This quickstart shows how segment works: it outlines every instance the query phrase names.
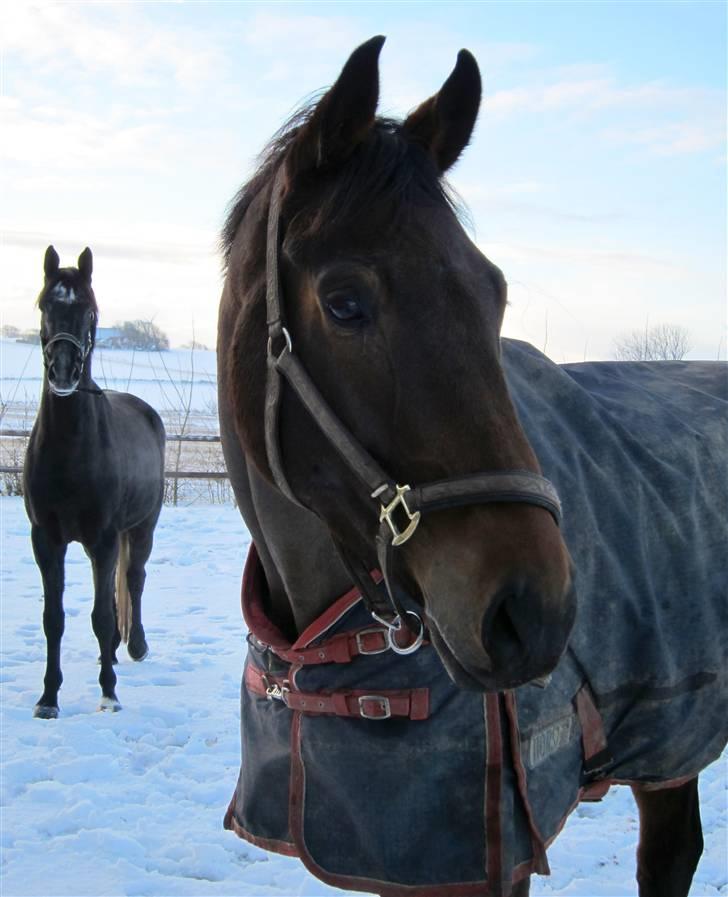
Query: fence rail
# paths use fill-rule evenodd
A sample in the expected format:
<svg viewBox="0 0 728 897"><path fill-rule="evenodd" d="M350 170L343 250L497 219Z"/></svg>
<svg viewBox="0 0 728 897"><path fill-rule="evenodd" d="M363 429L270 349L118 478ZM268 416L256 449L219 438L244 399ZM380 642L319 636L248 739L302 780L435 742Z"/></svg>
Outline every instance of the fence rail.
<svg viewBox="0 0 728 897"><path fill-rule="evenodd" d="M229 474L225 471L184 471L168 470L163 473L166 479L203 479L220 480L229 479ZM23 471L23 467L13 466L0 466L0 474L13 474L20 475Z"/></svg>
<svg viewBox="0 0 728 897"><path fill-rule="evenodd" d="M219 434L167 434L166 438L168 442L214 443L219 443L221 440ZM0 431L0 437L30 438L31 430L2 428Z"/></svg>
<svg viewBox="0 0 728 897"><path fill-rule="evenodd" d="M230 478L226 471L210 471L166 470L164 474L165 478L176 480L186 479L215 480L225 480ZM212 443L220 443L220 436L216 434L167 434L167 442ZM0 437L29 438L32 430L21 429L3 428L0 431ZM23 466L6 466L0 465L0 474L20 475L23 471Z"/></svg>

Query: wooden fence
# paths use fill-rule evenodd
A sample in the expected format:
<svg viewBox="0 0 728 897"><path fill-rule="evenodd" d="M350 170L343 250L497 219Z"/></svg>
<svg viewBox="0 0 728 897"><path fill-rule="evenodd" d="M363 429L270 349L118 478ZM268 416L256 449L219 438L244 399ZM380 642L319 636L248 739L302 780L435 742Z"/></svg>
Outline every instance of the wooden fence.
<svg viewBox="0 0 728 897"><path fill-rule="evenodd" d="M221 480L230 479L227 471L190 471L173 469L165 471L165 479L200 479ZM212 443L220 443L220 436L216 434L167 434L167 442ZM0 437L29 438L31 430L2 428L0 432ZM0 474L22 474L23 470L22 466L10 466L0 465Z"/></svg>

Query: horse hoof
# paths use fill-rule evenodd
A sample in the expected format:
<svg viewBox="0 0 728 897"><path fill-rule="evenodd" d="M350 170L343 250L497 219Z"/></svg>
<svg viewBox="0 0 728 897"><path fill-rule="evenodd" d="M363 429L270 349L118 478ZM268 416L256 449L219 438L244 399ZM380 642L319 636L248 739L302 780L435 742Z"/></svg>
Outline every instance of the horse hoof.
<svg viewBox="0 0 728 897"><path fill-rule="evenodd" d="M45 719L58 719L59 711L58 707L39 704L35 704L33 714L34 718Z"/></svg>
<svg viewBox="0 0 728 897"><path fill-rule="evenodd" d="M140 648L138 648L129 644L127 648L130 658L136 662L141 662L149 655L149 649L145 640Z"/></svg>
<svg viewBox="0 0 728 897"><path fill-rule="evenodd" d="M110 698L103 696L99 706L99 711L108 711L114 713L119 711L123 708L116 698Z"/></svg>

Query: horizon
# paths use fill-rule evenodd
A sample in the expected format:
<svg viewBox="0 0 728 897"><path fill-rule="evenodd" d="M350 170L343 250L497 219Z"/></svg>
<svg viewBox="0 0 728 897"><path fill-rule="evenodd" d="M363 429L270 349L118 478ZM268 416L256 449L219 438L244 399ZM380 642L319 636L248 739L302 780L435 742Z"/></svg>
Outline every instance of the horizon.
<svg viewBox="0 0 728 897"><path fill-rule="evenodd" d="M5 10L1 76L3 129L2 322L30 330L38 325L34 300L41 285L43 252L52 242L68 267L87 244L94 251L94 283L103 327L134 319L154 320L176 346L196 340L213 348L222 278L217 242L227 205L254 170L254 158L303 97L333 83L351 50L375 33L389 35L381 56L381 114L401 117L440 88L464 45L479 59L485 96L472 142L448 180L469 209L474 242L506 273L510 302L502 335L527 340L559 362L613 358L615 340L625 333L664 323L686 328L691 338L690 358L726 358L726 84L726 6L716 2L522 3L214 3L200 4L38 2Z"/></svg>

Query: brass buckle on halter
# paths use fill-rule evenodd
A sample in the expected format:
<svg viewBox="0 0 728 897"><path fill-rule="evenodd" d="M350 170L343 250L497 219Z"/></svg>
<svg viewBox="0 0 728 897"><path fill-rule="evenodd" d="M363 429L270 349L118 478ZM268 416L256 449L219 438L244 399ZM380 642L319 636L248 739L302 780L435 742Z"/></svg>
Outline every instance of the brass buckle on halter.
<svg viewBox="0 0 728 897"><path fill-rule="evenodd" d="M412 513L409 508L404 497L405 493L411 490L409 485L401 486L397 484L395 496L389 504L380 506L380 523L387 522L393 536L392 545L397 546L405 543L414 533L419 523L421 515L419 511ZM409 522L404 530L400 530L393 518L394 511L401 506ZM375 497L386 488L386 484L374 492L372 497Z"/></svg>

